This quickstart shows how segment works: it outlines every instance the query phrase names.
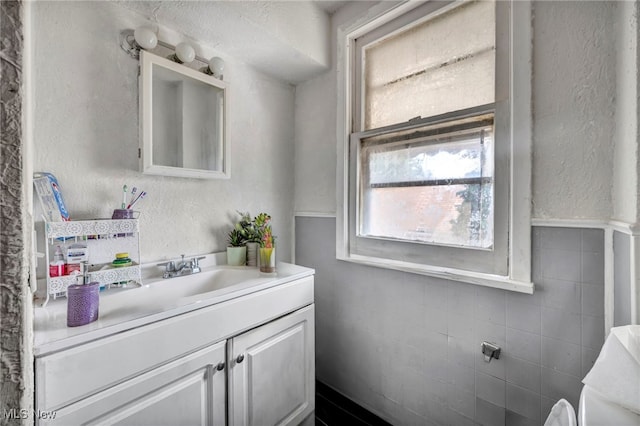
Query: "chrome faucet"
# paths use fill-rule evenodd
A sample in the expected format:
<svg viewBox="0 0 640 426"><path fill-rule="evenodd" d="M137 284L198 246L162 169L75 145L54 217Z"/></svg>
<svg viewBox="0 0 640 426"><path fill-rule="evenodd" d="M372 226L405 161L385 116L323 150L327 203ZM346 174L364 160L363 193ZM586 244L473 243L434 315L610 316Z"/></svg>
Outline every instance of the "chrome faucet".
<svg viewBox="0 0 640 426"><path fill-rule="evenodd" d="M172 278L180 276L193 274L201 272L199 265L199 260L205 259L202 257L196 257L189 260L185 262L184 255L181 255L182 259L177 265L172 261L157 264L157 266L165 266L165 270L163 274L163 279Z"/></svg>

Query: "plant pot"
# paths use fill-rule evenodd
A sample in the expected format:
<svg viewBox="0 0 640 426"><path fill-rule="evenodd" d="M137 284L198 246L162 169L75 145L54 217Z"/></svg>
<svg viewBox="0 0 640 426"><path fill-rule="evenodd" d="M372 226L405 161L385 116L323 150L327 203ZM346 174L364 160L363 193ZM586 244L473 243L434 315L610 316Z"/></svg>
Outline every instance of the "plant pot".
<svg viewBox="0 0 640 426"><path fill-rule="evenodd" d="M257 267L258 265L258 253L259 243L255 242L248 242L246 243L247 251L247 264L248 266Z"/></svg>
<svg viewBox="0 0 640 426"><path fill-rule="evenodd" d="M271 273L275 272L275 247L268 248L260 247L259 250L260 272Z"/></svg>
<svg viewBox="0 0 640 426"><path fill-rule="evenodd" d="M245 265L246 261L246 246L239 247L227 247L227 264L231 266L241 266Z"/></svg>

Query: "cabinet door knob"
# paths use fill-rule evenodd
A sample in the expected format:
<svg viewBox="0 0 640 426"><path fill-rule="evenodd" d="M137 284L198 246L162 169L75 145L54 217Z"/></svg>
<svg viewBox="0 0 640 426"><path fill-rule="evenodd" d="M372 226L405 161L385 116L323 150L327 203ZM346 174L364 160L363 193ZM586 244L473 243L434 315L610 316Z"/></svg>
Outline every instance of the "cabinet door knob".
<svg viewBox="0 0 640 426"><path fill-rule="evenodd" d="M216 367L217 371L222 371L225 367L225 363L223 362L219 362L221 363L218 363Z"/></svg>
<svg viewBox="0 0 640 426"><path fill-rule="evenodd" d="M242 363L245 357L244 358L244 354L241 354L237 357L236 362L237 364Z"/></svg>

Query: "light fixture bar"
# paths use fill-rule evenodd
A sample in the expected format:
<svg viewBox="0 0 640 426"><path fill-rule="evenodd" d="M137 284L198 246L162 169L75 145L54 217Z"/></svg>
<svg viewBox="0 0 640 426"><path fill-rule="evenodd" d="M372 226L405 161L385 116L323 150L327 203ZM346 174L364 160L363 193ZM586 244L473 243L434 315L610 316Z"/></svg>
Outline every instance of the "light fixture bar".
<svg viewBox="0 0 640 426"><path fill-rule="evenodd" d="M158 39L156 33L151 29L147 27L140 27L135 30L127 29L120 31L120 47L134 59L139 59L141 49L147 50L157 55L166 57L171 60L211 76L223 80L224 60L219 57L213 57L208 60L201 57L195 54L195 49L189 43L183 42L175 46ZM162 50L166 51L163 56Z"/></svg>

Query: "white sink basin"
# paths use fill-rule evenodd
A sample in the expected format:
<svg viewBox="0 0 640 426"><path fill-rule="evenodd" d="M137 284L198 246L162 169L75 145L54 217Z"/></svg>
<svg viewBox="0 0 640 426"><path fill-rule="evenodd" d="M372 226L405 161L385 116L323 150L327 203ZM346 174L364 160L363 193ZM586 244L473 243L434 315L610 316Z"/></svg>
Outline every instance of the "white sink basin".
<svg viewBox="0 0 640 426"><path fill-rule="evenodd" d="M217 296L270 281L272 277L263 275L255 268L232 267L220 266L196 274L167 279L158 279L143 285L125 291L105 292L100 299L100 318L123 314L130 310L134 310L138 312L153 312L199 302L213 296Z"/></svg>

